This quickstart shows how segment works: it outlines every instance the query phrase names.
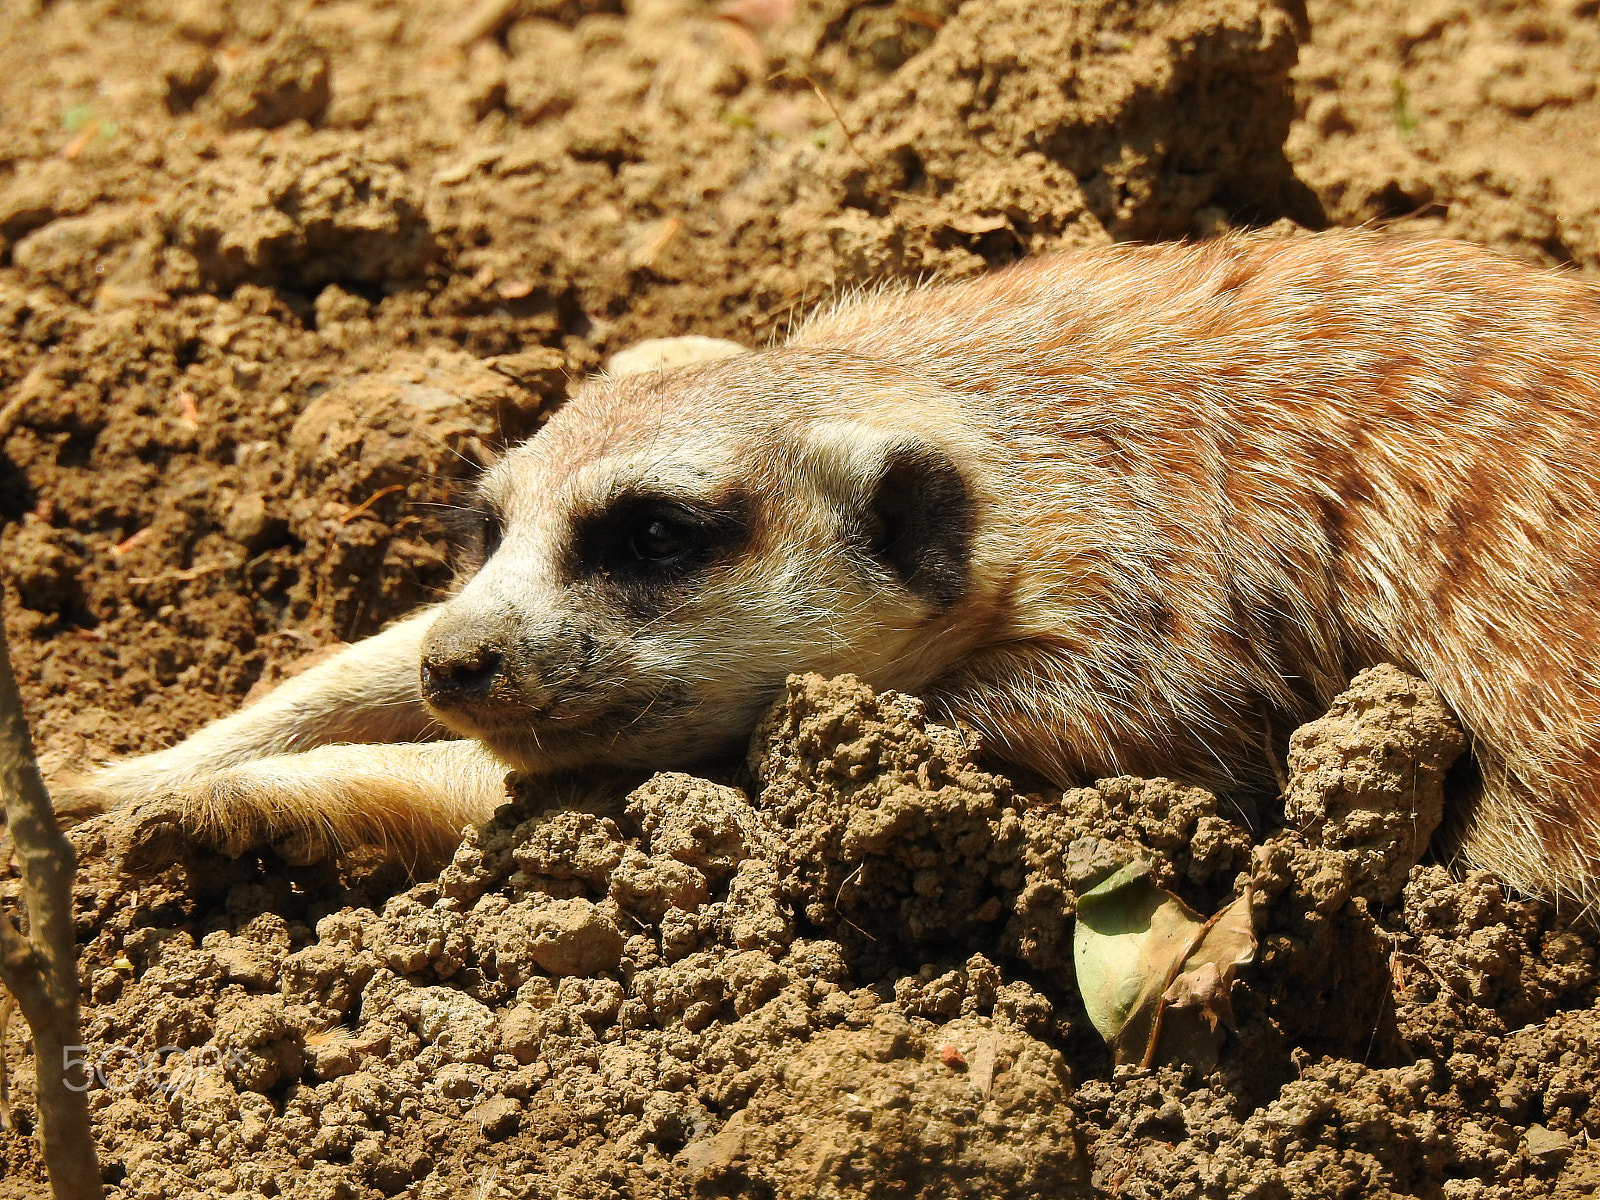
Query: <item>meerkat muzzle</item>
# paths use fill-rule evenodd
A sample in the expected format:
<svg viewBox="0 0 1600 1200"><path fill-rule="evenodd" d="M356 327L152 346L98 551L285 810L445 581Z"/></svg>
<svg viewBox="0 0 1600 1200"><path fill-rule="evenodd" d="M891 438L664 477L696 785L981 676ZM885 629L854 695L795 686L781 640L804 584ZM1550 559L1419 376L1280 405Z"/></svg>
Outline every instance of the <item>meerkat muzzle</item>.
<svg viewBox="0 0 1600 1200"><path fill-rule="evenodd" d="M447 606L421 646L419 684L424 701L446 719L457 715L465 717L490 709L526 711L549 702L535 672L528 671L526 663L513 664L508 650L513 642L513 632L504 621L486 621L469 613L452 613Z"/></svg>
<svg viewBox="0 0 1600 1200"><path fill-rule="evenodd" d="M595 677L594 667L599 657L597 638L575 622L554 617L542 620L467 605L455 610L447 605L421 646L419 684L423 699L445 724L469 736L485 736L491 731L517 730L552 716L570 720L604 701L604 681Z"/></svg>
<svg viewBox="0 0 1600 1200"><path fill-rule="evenodd" d="M421 690L427 701L437 707L448 708L489 699L503 671L505 657L499 651L488 647L478 646L458 655L443 653L423 658L420 669Z"/></svg>

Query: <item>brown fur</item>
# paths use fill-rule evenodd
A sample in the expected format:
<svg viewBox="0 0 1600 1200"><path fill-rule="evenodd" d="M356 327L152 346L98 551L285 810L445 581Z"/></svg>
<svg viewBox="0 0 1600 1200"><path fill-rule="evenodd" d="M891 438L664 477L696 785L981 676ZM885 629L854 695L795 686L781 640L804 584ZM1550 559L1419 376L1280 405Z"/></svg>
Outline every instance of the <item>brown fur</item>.
<svg viewBox="0 0 1600 1200"><path fill-rule="evenodd" d="M492 704L439 713L457 732L482 739L500 760L533 771L597 763L670 767L738 741L789 670L856 671L876 685L918 691L942 714L976 725L1002 753L1064 784L1117 773L1164 774L1230 791L1270 787L1262 736L1316 714L1359 668L1389 660L1432 680L1469 730L1483 777L1483 798L1458 821L1462 853L1529 891L1593 894L1600 871L1600 307L1584 285L1453 243L1340 232L1315 237L1081 251L1025 263L972 283L860 298L812 321L786 347L673 372L591 384L536 437L492 471L484 490L506 517L506 546L439 612L421 652L442 662L478 637L528 650ZM576 518L629 481L662 477L711 497L741 492L752 516L737 558L713 564L657 618L635 618L599 575L573 584L559 563ZM933 604L841 551L841 528L886 453L907 436L958 466L974 521L967 585L954 604ZM109 768L101 785L130 803L158 807L191 832L227 823L204 793L206 772L274 754L273 801L256 803L252 827L292 833L316 806L314 771L285 786L288 752L330 740L320 730L352 698L314 680L273 711L271 697L195 750ZM373 694L400 695L416 659L386 669ZM590 636L581 663L560 631L576 623ZM233 778L226 803L237 812L254 804ZM365 837L384 813L348 823Z"/></svg>
<svg viewBox="0 0 1600 1200"><path fill-rule="evenodd" d="M1063 781L1123 771L1170 774L1220 787L1260 780L1262 716L1280 730L1317 712L1357 669L1387 659L1429 678L1468 727L1486 787L1461 840L1464 854L1527 890L1592 889L1600 835L1600 308L1588 287L1457 244L1344 233L1288 241L1222 240L1195 247L1131 248L1031 262L960 289L881 300L816 322L798 341L888 357L969 397L970 413L1013 451L1023 574L1061 580L1044 612L1024 604L979 652L931 690L940 707L983 728L1007 753Z"/></svg>

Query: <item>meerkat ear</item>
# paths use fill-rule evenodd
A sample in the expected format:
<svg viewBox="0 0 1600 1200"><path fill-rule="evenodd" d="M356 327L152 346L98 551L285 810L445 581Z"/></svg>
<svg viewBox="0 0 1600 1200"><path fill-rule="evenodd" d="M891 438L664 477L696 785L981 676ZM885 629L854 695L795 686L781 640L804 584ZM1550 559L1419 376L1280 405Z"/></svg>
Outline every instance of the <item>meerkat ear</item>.
<svg viewBox="0 0 1600 1200"><path fill-rule="evenodd" d="M963 598L969 583L973 503L966 482L950 457L941 449L926 442L896 441L887 444L880 468L870 486L862 528L864 546L874 559L888 567L907 589L938 609L947 608Z"/></svg>

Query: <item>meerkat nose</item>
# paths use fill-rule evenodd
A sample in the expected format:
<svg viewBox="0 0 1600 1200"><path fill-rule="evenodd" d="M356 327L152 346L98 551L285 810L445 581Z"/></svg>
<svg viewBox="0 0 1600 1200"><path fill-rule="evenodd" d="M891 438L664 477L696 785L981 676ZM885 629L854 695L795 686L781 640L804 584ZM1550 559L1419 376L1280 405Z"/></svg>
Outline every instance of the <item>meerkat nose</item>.
<svg viewBox="0 0 1600 1200"><path fill-rule="evenodd" d="M493 690L504 666L504 655L492 646L480 644L475 646L431 648L422 658L420 679L422 692L429 702L442 707L481 700Z"/></svg>

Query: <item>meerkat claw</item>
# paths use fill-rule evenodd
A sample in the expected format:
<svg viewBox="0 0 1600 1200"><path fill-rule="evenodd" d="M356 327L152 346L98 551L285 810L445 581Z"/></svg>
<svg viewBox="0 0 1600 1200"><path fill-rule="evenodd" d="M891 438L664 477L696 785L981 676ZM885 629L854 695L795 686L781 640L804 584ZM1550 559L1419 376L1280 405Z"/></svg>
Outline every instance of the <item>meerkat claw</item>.
<svg viewBox="0 0 1600 1200"><path fill-rule="evenodd" d="M196 845L184 826L178 808L157 803L139 805L115 815L107 832L107 846L111 860L119 871L132 876L151 876L159 874L179 864Z"/></svg>

